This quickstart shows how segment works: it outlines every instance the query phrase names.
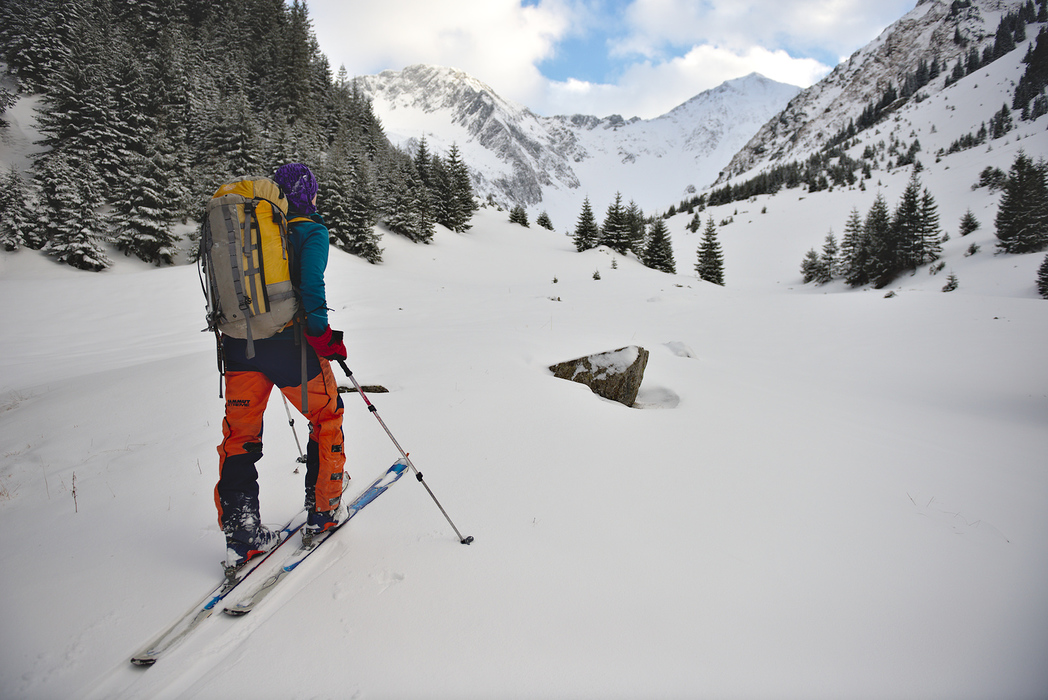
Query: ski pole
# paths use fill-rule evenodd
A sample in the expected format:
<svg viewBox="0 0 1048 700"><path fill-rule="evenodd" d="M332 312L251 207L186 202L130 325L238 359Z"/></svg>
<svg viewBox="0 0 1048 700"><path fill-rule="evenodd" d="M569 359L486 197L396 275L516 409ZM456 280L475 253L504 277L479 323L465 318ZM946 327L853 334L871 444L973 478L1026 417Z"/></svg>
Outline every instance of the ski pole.
<svg viewBox="0 0 1048 700"><path fill-rule="evenodd" d="M281 391L283 402L288 418L289 424L295 440L300 457L296 461L299 463L306 463L307 459L303 453L297 434L294 427L294 420L291 415L287 399Z"/></svg>
<svg viewBox="0 0 1048 700"><path fill-rule="evenodd" d="M393 435L363 390L344 360L337 360L367 406L369 411L374 415L400 453L403 458L415 475L416 479L424 486L432 499L453 529L462 544L470 545L474 540L473 536L463 537L424 479L422 475L410 460L410 458Z"/></svg>

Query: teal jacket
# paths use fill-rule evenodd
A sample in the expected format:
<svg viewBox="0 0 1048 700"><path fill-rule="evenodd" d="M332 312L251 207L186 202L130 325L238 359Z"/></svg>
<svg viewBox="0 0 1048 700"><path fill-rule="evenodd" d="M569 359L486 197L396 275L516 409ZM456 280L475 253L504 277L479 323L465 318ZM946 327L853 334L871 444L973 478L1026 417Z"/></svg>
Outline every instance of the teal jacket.
<svg viewBox="0 0 1048 700"><path fill-rule="evenodd" d="M321 335L329 324L328 318L324 276L327 264L330 244L329 232L319 213L314 213L308 217L297 217L289 214L289 238L293 253L292 282L300 290L302 304L306 315L307 330L310 335Z"/></svg>

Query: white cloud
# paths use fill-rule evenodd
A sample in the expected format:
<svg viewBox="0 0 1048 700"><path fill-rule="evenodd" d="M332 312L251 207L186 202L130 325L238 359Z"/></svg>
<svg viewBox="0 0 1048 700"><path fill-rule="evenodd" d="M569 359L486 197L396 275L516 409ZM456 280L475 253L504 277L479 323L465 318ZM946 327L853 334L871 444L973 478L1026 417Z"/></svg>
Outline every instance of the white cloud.
<svg viewBox="0 0 1048 700"><path fill-rule="evenodd" d="M553 52L556 42L570 30L573 13L563 0L545 0L537 7L522 7L518 0L387 0L380 3L369 0L315 0L308 4L317 37L335 72L343 63L351 75L371 74L387 69L397 70L417 62L458 68L489 84L498 91L506 91L508 86L518 94L534 93L545 82L536 66Z"/></svg>
<svg viewBox="0 0 1048 700"><path fill-rule="evenodd" d="M617 113L627 118L633 117L652 118L663 114L701 92L715 87L728 80L757 72L777 81L805 87L809 86L829 72L832 68L812 59L795 59L783 51L769 51L758 46L741 53L705 45L696 47L683 56L659 63L644 61L631 65L614 85L587 83L575 80L550 83L542 108L532 107L545 114L561 114L580 113L604 116Z"/></svg>
<svg viewBox="0 0 1048 700"><path fill-rule="evenodd" d="M542 0L527 7L515 0L309 0L316 34L335 71L343 63L351 75L371 74L420 62L458 68L487 83L501 95L545 115L574 113L653 117L726 80L757 71L775 80L807 87L833 68L829 64L859 48L914 5L914 0L633 0L626 8L599 0ZM610 31L609 55L619 75L612 84L598 84L572 79L562 82L547 80L537 67L555 54L558 43L569 37Z"/></svg>
<svg viewBox="0 0 1048 700"><path fill-rule="evenodd" d="M754 46L788 50L794 55L809 55L813 52L836 55L846 55L873 39L883 28L913 7L913 0L730 0L634 0L627 10L628 34L614 46L619 55L659 56L669 47L676 47L712 44L736 51L744 51Z"/></svg>

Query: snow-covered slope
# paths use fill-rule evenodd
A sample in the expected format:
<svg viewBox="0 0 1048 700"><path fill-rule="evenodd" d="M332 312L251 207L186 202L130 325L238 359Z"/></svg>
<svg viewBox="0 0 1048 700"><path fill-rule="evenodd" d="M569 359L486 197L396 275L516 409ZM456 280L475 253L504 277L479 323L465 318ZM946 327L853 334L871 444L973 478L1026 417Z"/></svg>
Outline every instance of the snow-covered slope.
<svg viewBox="0 0 1048 700"><path fill-rule="evenodd" d="M523 204L534 214L547 210L560 230L570 229L587 195L596 210L602 211L617 191L649 210L666 203L668 193L677 196L712 183L725 162L772 115L800 90L755 74L732 81L699 95L656 120L624 119L617 115L601 119L585 115L543 117L500 97L492 88L462 72L448 68L420 65L354 79L358 88L373 100L374 108L392 142L412 148L423 135L434 150L444 152L456 142L471 171L477 193L484 199L490 194L502 205Z"/></svg>
<svg viewBox="0 0 1048 700"><path fill-rule="evenodd" d="M946 63L949 69L921 91L927 97L941 92L958 57L964 55L974 46L981 47L987 40L992 41L995 30L1002 16L1022 4L1017 0L970 0L960 3L949 0L920 0L914 9L882 32L880 36L837 66L830 75L793 98L782 112L762 126L745 147L736 154L725 168L722 180L749 171L757 170L771 163L805 159L859 117L866 106L879 100L890 84L900 88L905 77L915 71L920 61ZM962 37L962 44L955 41L957 36Z"/></svg>
<svg viewBox="0 0 1048 700"><path fill-rule="evenodd" d="M1048 510L1047 302L978 292L973 269L957 293L801 294L746 283L748 269L775 268L775 248L748 246L748 239L772 240L770 229L726 239L729 288L659 273L597 249L579 255L563 235L507 223L505 213L486 208L465 236L440 229L429 247L387 235L380 267L332 250L328 278L332 325L345 329L354 375L392 391L370 397L459 527L477 541L462 547L419 483L404 478L246 619L217 616L149 671L130 667L128 656L216 582L224 549L212 498L222 417L212 339L202 332L200 285L190 265L157 270L119 257L116 269L95 275L57 266L31 251L0 255L1 325L0 393L0 696L6 698L451 697L665 697L948 698L1037 697L1048 684ZM652 352L636 410L600 399L583 386L552 378L548 364L634 343ZM302 505L295 441L278 397L269 406L261 473L263 517L281 522ZM362 487L398 455L359 397L348 394L346 417L352 491ZM989 255L978 276L993 284Z"/></svg>

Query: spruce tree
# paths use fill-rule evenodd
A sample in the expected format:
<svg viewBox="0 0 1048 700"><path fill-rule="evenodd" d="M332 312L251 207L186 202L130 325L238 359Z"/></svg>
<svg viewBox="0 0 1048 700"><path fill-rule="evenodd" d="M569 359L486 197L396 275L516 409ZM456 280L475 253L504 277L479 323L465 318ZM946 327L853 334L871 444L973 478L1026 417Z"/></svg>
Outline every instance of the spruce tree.
<svg viewBox="0 0 1048 700"><path fill-rule="evenodd" d="M981 225L969 208L961 219L959 227L959 235L963 237L968 235L979 229Z"/></svg>
<svg viewBox="0 0 1048 700"><path fill-rule="evenodd" d="M641 257L642 263L647 267L671 274L676 273L674 256L672 246L665 221L661 218L656 218L651 228L646 246Z"/></svg>
<svg viewBox="0 0 1048 700"><path fill-rule="evenodd" d="M999 248L1004 252L1019 254L1039 251L1048 245L1048 186L1046 186L1045 169L1032 161L1020 150L1011 168L1004 189L995 222Z"/></svg>
<svg viewBox="0 0 1048 700"><path fill-rule="evenodd" d="M841 275L850 286L860 286L869 282L867 271L869 263L869 244L860 212L857 208L853 208L844 229L841 249Z"/></svg>
<svg viewBox="0 0 1048 700"><path fill-rule="evenodd" d="M12 167L9 172L0 177L0 247L8 251L15 251L25 244L32 247L31 220L29 206L29 186L16 168Z"/></svg>
<svg viewBox="0 0 1048 700"><path fill-rule="evenodd" d="M889 240L884 242L887 249L882 252L883 271L881 276L885 281L878 286L883 286L889 282L902 270L916 268L922 255L923 237L921 227L920 184L916 172L913 172L891 220L891 234Z"/></svg>
<svg viewBox="0 0 1048 700"><path fill-rule="evenodd" d="M629 248L639 254L646 249L645 240L645 225L643 212L639 206L635 202L631 200L625 211L626 228L628 232Z"/></svg>
<svg viewBox="0 0 1048 700"><path fill-rule="evenodd" d="M707 222L700 245L697 252L697 261L695 269L700 279L724 286L724 273L723 256L717 236L716 225L711 215Z"/></svg>
<svg viewBox="0 0 1048 700"><path fill-rule="evenodd" d="M626 210L622 203L621 193L616 193L615 200L608 208L600 236L600 243L623 255L631 248L630 233L626 216Z"/></svg>
<svg viewBox="0 0 1048 700"><path fill-rule="evenodd" d="M57 261L84 270L99 271L108 267L111 263L105 252L103 243L107 229L97 213L96 203L84 180L83 166L60 154L55 154L47 160L37 179L41 197L42 213L40 224L40 234L45 243L44 250Z"/></svg>
<svg viewBox="0 0 1048 700"><path fill-rule="evenodd" d="M574 231L573 238L577 251L582 252L597 247L600 241L600 232L597 226L595 219L588 197L586 197Z"/></svg>
<svg viewBox="0 0 1048 700"><path fill-rule="evenodd" d="M920 255L916 263L922 265L938 260L942 254L942 232L939 226L939 217L936 203L929 191L925 187L921 197L919 224L919 233Z"/></svg>
<svg viewBox="0 0 1048 700"><path fill-rule="evenodd" d="M1037 285L1037 289L1043 298L1048 299L1048 255L1046 255L1038 270Z"/></svg>
<svg viewBox="0 0 1048 700"><path fill-rule="evenodd" d="M819 280L827 276L825 271L825 267L817 251L813 248L808 250L802 261L800 270L802 274L803 283L806 284Z"/></svg>
<svg viewBox="0 0 1048 700"><path fill-rule="evenodd" d="M453 231L461 233L471 229L470 221L478 207L475 200L473 188L469 176L468 169L462 159L456 144L452 143L446 162L448 179L451 190L448 208L449 213L447 227Z"/></svg>
<svg viewBox="0 0 1048 700"><path fill-rule="evenodd" d="M529 227L529 224L526 209L521 205L515 205L511 210L509 217L509 221L520 225L524 227Z"/></svg>
<svg viewBox="0 0 1048 700"><path fill-rule="evenodd" d="M821 273L817 279L819 284L824 284L833 280L839 273L840 262L839 259L839 247L832 230L828 233L824 243L820 259L821 269Z"/></svg>
<svg viewBox="0 0 1048 700"><path fill-rule="evenodd" d="M124 194L113 203L114 242L125 255L133 255L144 261L158 265L173 264L177 242L173 227L179 215L181 194L173 177L173 167L165 154L154 143L147 145L147 152L128 162L131 167Z"/></svg>
<svg viewBox="0 0 1048 700"><path fill-rule="evenodd" d="M555 230L547 212L546 211L542 211L535 221L537 225L551 231Z"/></svg>
<svg viewBox="0 0 1048 700"><path fill-rule="evenodd" d="M335 245L348 253L356 255L373 264L382 262L382 250L379 246L380 237L374 230L376 219L376 206L373 186L366 163L353 156L345 156L336 161L335 165L327 170L320 184L321 194L318 203Z"/></svg>
<svg viewBox="0 0 1048 700"><path fill-rule="evenodd" d="M897 239L887 203L882 195L878 194L864 221L864 236L869 246L869 255L866 262L866 277L877 289L882 288L891 282L900 270Z"/></svg>

